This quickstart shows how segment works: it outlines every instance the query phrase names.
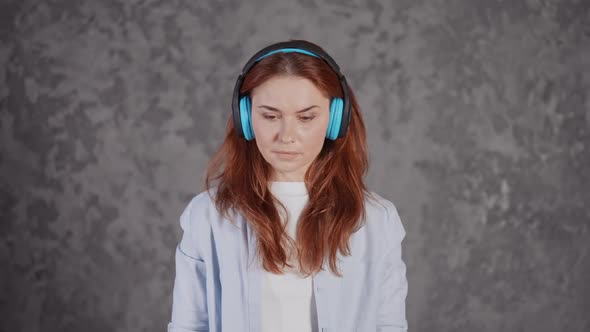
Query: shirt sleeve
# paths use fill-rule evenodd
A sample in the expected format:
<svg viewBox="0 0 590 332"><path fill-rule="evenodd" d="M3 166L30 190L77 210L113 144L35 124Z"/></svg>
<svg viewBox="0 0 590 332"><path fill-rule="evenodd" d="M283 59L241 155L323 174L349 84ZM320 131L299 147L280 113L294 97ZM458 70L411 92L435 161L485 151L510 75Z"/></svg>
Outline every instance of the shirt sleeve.
<svg viewBox="0 0 590 332"><path fill-rule="evenodd" d="M406 305L405 303L408 289L408 285L406 277L406 266L402 258L402 242L406 233L396 208L393 203L388 201L386 226L388 237L386 242L387 250L384 256L384 272L381 278L380 296L377 317L377 331L382 332L406 332L408 328L406 317Z"/></svg>
<svg viewBox="0 0 590 332"><path fill-rule="evenodd" d="M206 283L206 264L198 248L197 237L195 224L199 217L198 211L194 212L194 198L181 214L180 223L183 232L182 237L175 251L175 277L173 289L173 299L171 319L167 328L167 332L185 332L208 331L208 319Z"/></svg>

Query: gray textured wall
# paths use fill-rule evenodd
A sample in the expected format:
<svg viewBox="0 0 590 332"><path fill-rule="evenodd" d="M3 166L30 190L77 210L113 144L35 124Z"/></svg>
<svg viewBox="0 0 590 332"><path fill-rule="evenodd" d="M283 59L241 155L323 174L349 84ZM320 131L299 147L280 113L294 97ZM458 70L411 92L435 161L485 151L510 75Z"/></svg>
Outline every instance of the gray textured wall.
<svg viewBox="0 0 590 332"><path fill-rule="evenodd" d="M290 38L305 38L324 46L341 65L359 99L368 128L371 163L368 186L397 204L408 234L404 244L409 279L408 316L411 331L590 331L590 26L590 1L342 1L318 2L309 0L289 1L26 1L4 1L0 6L0 119L1 123L0 176L0 331L163 331L170 317L174 270L173 251L181 233L177 217L192 195L200 191L203 168L223 137L234 80L247 58L269 43Z"/></svg>

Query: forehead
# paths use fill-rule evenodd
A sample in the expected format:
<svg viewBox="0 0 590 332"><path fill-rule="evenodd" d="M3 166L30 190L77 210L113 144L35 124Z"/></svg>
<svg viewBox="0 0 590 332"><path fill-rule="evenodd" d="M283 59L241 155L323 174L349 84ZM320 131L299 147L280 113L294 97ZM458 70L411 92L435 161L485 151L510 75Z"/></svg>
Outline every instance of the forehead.
<svg viewBox="0 0 590 332"><path fill-rule="evenodd" d="M275 76L252 90L251 95L253 104L263 104L279 108L283 106L287 108L301 106L306 107L313 103L321 103L329 100L317 86L308 79L296 76Z"/></svg>

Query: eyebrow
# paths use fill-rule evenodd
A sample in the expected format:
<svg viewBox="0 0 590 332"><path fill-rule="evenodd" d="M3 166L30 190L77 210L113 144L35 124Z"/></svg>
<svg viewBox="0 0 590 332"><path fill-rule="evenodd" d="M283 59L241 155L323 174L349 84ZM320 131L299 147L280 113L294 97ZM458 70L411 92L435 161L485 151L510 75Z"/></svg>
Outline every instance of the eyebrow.
<svg viewBox="0 0 590 332"><path fill-rule="evenodd" d="M280 110L274 107L273 107L266 105L260 105L259 108L263 108L267 109L271 111L277 112L281 112ZM318 107L317 105L312 105L296 112L297 113L302 113L308 111L313 108Z"/></svg>

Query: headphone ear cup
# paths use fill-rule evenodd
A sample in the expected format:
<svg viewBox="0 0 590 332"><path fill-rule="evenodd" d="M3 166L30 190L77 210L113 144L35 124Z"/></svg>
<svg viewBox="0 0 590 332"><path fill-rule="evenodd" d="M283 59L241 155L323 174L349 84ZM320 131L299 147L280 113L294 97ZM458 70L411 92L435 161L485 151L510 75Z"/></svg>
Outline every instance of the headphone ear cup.
<svg viewBox="0 0 590 332"><path fill-rule="evenodd" d="M331 101L330 106L329 119L329 123L326 134L326 137L331 140L337 140L338 136L341 126L342 121L343 107L344 103L342 98L334 97Z"/></svg>
<svg viewBox="0 0 590 332"><path fill-rule="evenodd" d="M251 101L248 95L241 97L239 103L240 118L242 130L245 139L248 141L252 140L255 136L254 137L254 132L252 127L251 106Z"/></svg>

